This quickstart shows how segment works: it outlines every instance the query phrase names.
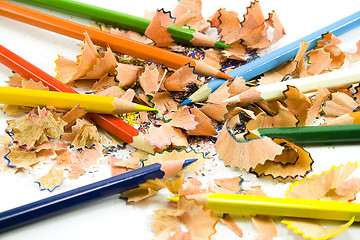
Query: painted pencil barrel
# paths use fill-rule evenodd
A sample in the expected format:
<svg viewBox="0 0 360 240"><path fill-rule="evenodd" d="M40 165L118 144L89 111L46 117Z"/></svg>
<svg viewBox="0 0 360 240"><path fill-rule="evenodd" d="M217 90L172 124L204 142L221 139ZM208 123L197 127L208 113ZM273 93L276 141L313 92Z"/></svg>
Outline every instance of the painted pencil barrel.
<svg viewBox="0 0 360 240"><path fill-rule="evenodd" d="M16 1L34 5L68 13L70 13L80 17L84 17L92 20L108 24L124 29L132 30L140 33L144 33L150 22L150 20L111 10L76 1L68 0L16 0Z"/></svg>
<svg viewBox="0 0 360 240"><path fill-rule="evenodd" d="M26 89L6 87L0 87L0 103L7 104L17 105L21 105L33 107L40 106L52 106L64 109L70 109L78 105L86 109L87 111L92 112L107 114L111 114L115 109L113 103L116 99L112 97L106 97L102 96L79 94L58 92Z"/></svg>
<svg viewBox="0 0 360 240"><path fill-rule="evenodd" d="M348 221L355 215L355 221L360 221L360 204L356 203L333 201L312 200L308 199L282 198L276 198L264 196L243 195L231 194L221 194L217 193L208 196L207 199L206 207L216 212L231 213L237 213L243 215L266 215L290 217L321 219Z"/></svg>
<svg viewBox="0 0 360 240"><path fill-rule="evenodd" d="M157 163L144 167L91 184L78 188L47 198L9 210L0 213L0 233L22 225L42 219L73 208L117 194L131 189L138 186L140 184L145 182L149 179L161 178L164 176L164 172L160 170L162 165Z"/></svg>
<svg viewBox="0 0 360 240"><path fill-rule="evenodd" d="M279 128L262 128L257 130L261 136L266 136L270 137L283 138L287 140L296 144L321 144L344 143L349 143L360 142L360 125L356 124L350 125L342 125L320 126L293 127Z"/></svg>

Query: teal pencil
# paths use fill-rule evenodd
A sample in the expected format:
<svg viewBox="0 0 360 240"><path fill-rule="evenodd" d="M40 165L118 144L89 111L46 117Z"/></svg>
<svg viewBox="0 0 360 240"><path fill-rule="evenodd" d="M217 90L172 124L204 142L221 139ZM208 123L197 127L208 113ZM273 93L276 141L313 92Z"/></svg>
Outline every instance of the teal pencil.
<svg viewBox="0 0 360 240"><path fill-rule="evenodd" d="M35 5L42 7L75 15L81 17L90 19L99 22L112 25L113 26L137 32L141 34L144 34L151 21L151 20L127 14L108 9L70 0L15 0L17 1ZM173 39L178 43L188 45L196 45L206 47L229 48L229 46L219 41L214 40L207 36L192 29L188 29L173 25L167 28L167 30L172 36ZM120 2L115 2L121 4Z"/></svg>

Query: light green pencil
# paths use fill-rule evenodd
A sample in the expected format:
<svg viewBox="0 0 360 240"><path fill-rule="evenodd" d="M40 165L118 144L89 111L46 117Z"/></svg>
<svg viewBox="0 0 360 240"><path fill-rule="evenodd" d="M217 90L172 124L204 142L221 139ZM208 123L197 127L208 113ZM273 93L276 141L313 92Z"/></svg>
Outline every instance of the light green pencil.
<svg viewBox="0 0 360 240"><path fill-rule="evenodd" d="M18 1L43 7L62 12L73 14L77 16L87 18L99 22L107 24L124 29L131 30L139 33L144 34L151 21L151 20L127 14L108 9L70 0L16 0ZM192 29L187 29L173 25L167 28L167 32L171 34L173 39L178 43L188 45L223 48L229 48L231 47L219 41L217 41L203 34Z"/></svg>

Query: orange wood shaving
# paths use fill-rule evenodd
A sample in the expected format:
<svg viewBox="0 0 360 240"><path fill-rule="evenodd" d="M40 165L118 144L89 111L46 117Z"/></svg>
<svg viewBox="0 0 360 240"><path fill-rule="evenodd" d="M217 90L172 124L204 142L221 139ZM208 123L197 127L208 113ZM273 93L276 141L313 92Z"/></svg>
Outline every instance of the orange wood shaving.
<svg viewBox="0 0 360 240"><path fill-rule="evenodd" d="M56 78L66 84L85 76L88 72L92 70L94 66L97 62L100 57L95 48L90 38L86 32L85 35L84 45L82 49L82 54L77 56L77 61L68 60L64 58L59 56L59 58L55 61L57 66L55 70L57 73Z"/></svg>
<svg viewBox="0 0 360 240"><path fill-rule="evenodd" d="M36 82L31 79L27 80L26 82L26 80L22 80L21 85L21 87L27 89L31 89L47 91L49 90L49 87L43 85L43 83L39 81L40 82Z"/></svg>
<svg viewBox="0 0 360 240"><path fill-rule="evenodd" d="M219 159L224 159L225 165L235 168L244 169L248 171L252 168L256 167L259 164L263 164L267 160L274 160L275 156L282 153L283 147L278 145L269 138L267 137L257 139L247 140L238 140L233 137L229 133L227 128L225 124L219 135L216 144L216 150L219 154Z"/></svg>
<svg viewBox="0 0 360 240"><path fill-rule="evenodd" d="M175 22L175 26L176 25L181 27L185 25L185 24L190 26L191 28L201 32L202 31L207 28L208 28L210 24L203 18L202 13L202 5L201 0L180 0L172 12L172 16L176 18Z"/></svg>
<svg viewBox="0 0 360 240"><path fill-rule="evenodd" d="M296 87L288 86L287 90L284 91L284 96L285 94L284 101L285 102L287 109L289 109L293 114L294 112L295 116L299 121L296 126L304 126L308 115L309 108L311 107L311 103L310 99L297 89Z"/></svg>
<svg viewBox="0 0 360 240"><path fill-rule="evenodd" d="M209 118L197 108L195 107L194 107L190 109L191 114L195 115L195 121L199 123L198 124L194 130L190 130L187 132L189 135L208 136L216 135L217 134L216 130L212 127L211 119Z"/></svg>
<svg viewBox="0 0 360 240"><path fill-rule="evenodd" d="M237 224L231 216L232 215L226 214L224 217L220 218L220 222L221 222L234 232L234 233L240 237L243 237L243 232L242 230Z"/></svg>
<svg viewBox="0 0 360 240"><path fill-rule="evenodd" d="M230 97L229 88L226 84L221 85L217 90L210 94L208 99L203 107L199 110L211 118L215 120L220 122L225 120L225 115L228 111L227 107L227 103L223 103L222 101L227 99Z"/></svg>
<svg viewBox="0 0 360 240"><path fill-rule="evenodd" d="M179 69L169 77L165 79L164 85L167 90L170 91L186 91L186 87L191 84L199 84L201 83L198 75L194 72L194 68L192 67L188 64L186 64Z"/></svg>
<svg viewBox="0 0 360 240"><path fill-rule="evenodd" d="M259 164L254 168L249 171L255 173L259 176L263 175L266 176L270 176L273 178L279 178L283 179L290 178L295 178L299 176L302 177L306 176L312 169L313 160L308 152L302 148L283 139L273 139L273 141L281 146L286 145L292 149L297 154L288 155L286 156L291 156L295 159L286 159L291 163L296 162L293 164L284 164L283 162L267 161L263 164Z"/></svg>
<svg viewBox="0 0 360 240"><path fill-rule="evenodd" d="M141 66L137 66L129 64L118 63L118 65L116 69L117 73L116 79L120 82L118 84L120 88L125 88L133 86L136 82L137 78L138 78L139 70L144 68Z"/></svg>
<svg viewBox="0 0 360 240"><path fill-rule="evenodd" d="M152 20L147 28L145 32L145 35L149 38L154 41L156 46L163 47L172 45L174 41L171 37L172 36L167 30L168 27L174 24L175 20L175 19L171 17L170 12L166 12L162 9L156 12Z"/></svg>
<svg viewBox="0 0 360 240"><path fill-rule="evenodd" d="M257 216L252 216L251 218L252 222L255 226L259 234L256 238L257 239L271 240L272 239L278 234L277 229L275 224L270 216L267 216L259 215Z"/></svg>
<svg viewBox="0 0 360 240"><path fill-rule="evenodd" d="M333 93L332 92L331 97L333 99L325 101L325 106L323 110L325 114L325 117L330 118L338 117L351 112L360 105L357 102L353 100L353 98L344 93L340 92L335 92L337 93Z"/></svg>
<svg viewBox="0 0 360 240"><path fill-rule="evenodd" d="M221 40L226 44L231 44L239 40L240 38L240 31L241 33L240 25L240 21L236 12L230 11L225 10L227 9L222 8L218 10L218 18L220 22L219 27L220 30L219 33L222 37Z"/></svg>

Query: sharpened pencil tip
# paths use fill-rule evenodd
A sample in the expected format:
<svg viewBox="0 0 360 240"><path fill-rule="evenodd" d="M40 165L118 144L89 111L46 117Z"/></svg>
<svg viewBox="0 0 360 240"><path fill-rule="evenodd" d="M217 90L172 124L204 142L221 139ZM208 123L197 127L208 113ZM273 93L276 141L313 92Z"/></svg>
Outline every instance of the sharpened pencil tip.
<svg viewBox="0 0 360 240"><path fill-rule="evenodd" d="M183 168L184 168L194 162L198 160L197 158L193 159L186 159L183 164Z"/></svg>
<svg viewBox="0 0 360 240"><path fill-rule="evenodd" d="M228 79L232 79L233 81L234 77L232 77L223 72L218 72L216 75L217 78Z"/></svg>
<svg viewBox="0 0 360 240"><path fill-rule="evenodd" d="M181 103L179 104L182 106L187 105L193 102L192 101L189 97L188 99L185 100Z"/></svg>
<svg viewBox="0 0 360 240"><path fill-rule="evenodd" d="M136 110L139 111L156 111L158 110L144 105L137 104L136 106Z"/></svg>
<svg viewBox="0 0 360 240"><path fill-rule="evenodd" d="M235 104L241 101L239 99L237 96L233 96L233 97L223 100L222 103Z"/></svg>
<svg viewBox="0 0 360 240"><path fill-rule="evenodd" d="M215 42L214 46L218 48L229 48L233 49L234 48L224 43L218 41L216 42Z"/></svg>

